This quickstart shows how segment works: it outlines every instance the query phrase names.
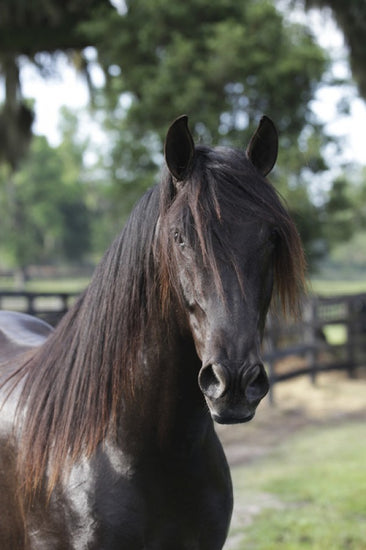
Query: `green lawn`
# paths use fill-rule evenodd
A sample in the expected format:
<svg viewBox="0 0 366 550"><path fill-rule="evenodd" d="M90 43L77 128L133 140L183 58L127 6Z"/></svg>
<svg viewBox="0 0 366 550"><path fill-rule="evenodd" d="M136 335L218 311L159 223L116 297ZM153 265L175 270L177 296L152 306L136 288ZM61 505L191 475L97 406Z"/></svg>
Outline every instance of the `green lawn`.
<svg viewBox="0 0 366 550"><path fill-rule="evenodd" d="M332 280L330 281L316 278L312 278L309 283L309 292L324 295L350 294L366 292L366 275L364 280L352 281ZM86 277L64 277L66 278L33 279L26 284L26 290L35 291L62 291L74 291L78 292L84 289L90 280ZM10 278L2 278L0 282L1 289L14 289L14 280Z"/></svg>
<svg viewBox="0 0 366 550"><path fill-rule="evenodd" d="M76 292L78 293L84 290L89 283L90 279L83 277L77 277L75 278L49 279L38 280L40 279L29 280L26 285L26 291L43 292Z"/></svg>
<svg viewBox="0 0 366 550"><path fill-rule="evenodd" d="M347 326L343 324L336 324L334 325L327 325L323 327L323 331L325 335L327 343L331 345L344 345L347 341Z"/></svg>
<svg viewBox="0 0 366 550"><path fill-rule="evenodd" d="M312 278L309 284L309 292L325 296L330 296L344 294L349 294L366 293L366 272L364 280L354 280L356 281L348 280L349 281L341 280L327 280Z"/></svg>
<svg viewBox="0 0 366 550"><path fill-rule="evenodd" d="M52 278L32 279L26 283L25 288L26 291L35 292L74 292L78 293L84 290L89 283L90 279L86 277L65 277L63 278ZM14 280L10 278L3 278L0 282L0 290L16 290Z"/></svg>
<svg viewBox="0 0 366 550"><path fill-rule="evenodd" d="M232 550L366 550L366 423L353 423L337 427L312 429L301 433L285 445L281 445L273 455L257 464L232 470L236 504L241 512L242 521L236 516L231 533L234 539L226 546ZM261 504L248 525L244 528L246 518L245 507L251 500Z"/></svg>

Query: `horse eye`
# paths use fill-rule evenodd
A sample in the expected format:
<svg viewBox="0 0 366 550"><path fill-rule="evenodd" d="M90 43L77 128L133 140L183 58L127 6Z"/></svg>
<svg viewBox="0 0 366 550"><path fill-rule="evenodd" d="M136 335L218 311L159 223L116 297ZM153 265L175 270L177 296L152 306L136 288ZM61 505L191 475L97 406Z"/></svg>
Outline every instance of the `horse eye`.
<svg viewBox="0 0 366 550"><path fill-rule="evenodd" d="M174 235L174 241L182 248L184 248L185 244L185 243L179 231L177 230L175 230Z"/></svg>
<svg viewBox="0 0 366 550"><path fill-rule="evenodd" d="M269 241L274 245L277 245L280 238L278 230L275 228L273 228L270 233L269 237Z"/></svg>

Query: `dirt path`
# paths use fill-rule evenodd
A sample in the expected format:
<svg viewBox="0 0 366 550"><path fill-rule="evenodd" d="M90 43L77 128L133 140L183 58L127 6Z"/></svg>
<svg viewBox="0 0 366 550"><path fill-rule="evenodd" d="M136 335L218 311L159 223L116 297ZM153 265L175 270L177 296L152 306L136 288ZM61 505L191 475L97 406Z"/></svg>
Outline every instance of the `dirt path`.
<svg viewBox="0 0 366 550"><path fill-rule="evenodd" d="M250 423L236 426L218 426L217 430L226 452L227 457L231 467L249 462L267 454L277 445L293 434L310 425L329 425L347 420L366 418L366 369L359 369L358 378L350 379L343 373L326 373L319 376L315 386L311 384L309 378L303 377L278 384L275 388L275 405L271 406L267 400L260 404L255 417Z"/></svg>

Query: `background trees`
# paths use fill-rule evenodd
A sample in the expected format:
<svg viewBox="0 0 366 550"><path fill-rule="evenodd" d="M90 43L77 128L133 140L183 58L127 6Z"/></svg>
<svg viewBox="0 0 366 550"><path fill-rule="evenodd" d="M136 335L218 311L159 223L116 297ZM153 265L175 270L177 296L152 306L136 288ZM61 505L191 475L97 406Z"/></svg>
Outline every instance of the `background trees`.
<svg viewBox="0 0 366 550"><path fill-rule="evenodd" d="M122 166L125 170L113 171L112 178L115 189L120 189L129 207L132 197L152 182L165 131L170 121L183 111L190 113L196 137L204 142L221 143L244 147L262 113L269 113L275 121L280 133L280 157L276 183L287 199L298 220L310 254L314 256L313 245L314 222L308 215L312 207L304 176L304 163L308 176L327 167L321 150L328 139L309 106L327 65L327 55L315 42L308 28L297 24L289 25L272 2L224 2L220 0L189 0L183 4L166 1L135 0L126 2L126 12L123 17L112 11L83 26L84 31L96 40L99 61L105 72L108 85L101 104L110 108L108 119L109 126L124 128L112 143L113 166ZM143 180L136 167L143 167ZM104 36L113 36L114 40L106 41Z"/></svg>
<svg viewBox="0 0 366 550"><path fill-rule="evenodd" d="M83 147L73 141L65 130L63 143L57 148L51 148L45 137L37 136L33 139L30 152L18 171L13 172L6 166L1 166L0 179L0 197L1 234L0 249L2 261L25 272L28 265L33 263L69 261L79 260L86 251L90 250L90 212L88 211L86 199L87 188L83 181Z"/></svg>
<svg viewBox="0 0 366 550"><path fill-rule="evenodd" d="M22 99L20 66L24 56L38 67L45 76L53 73L54 58L63 50L77 68L84 73L88 82L88 66L83 54L83 49L91 43L81 31L79 26L82 21L88 21L97 7L104 4L106 10L113 10L112 6L102 0L66 0L62 2L55 0L34 0L28 3L21 0L4 0L0 7L0 70L5 83L5 99L0 114L0 159L6 160L14 170L26 151L30 141L33 116L32 108Z"/></svg>
<svg viewBox="0 0 366 550"><path fill-rule="evenodd" d="M312 110L311 103L330 63L327 52L321 49L306 24L291 23L277 8L274 0L248 0L241 2L222 0L188 0L184 3L167 0L126 0L115 5L99 0L82 0L60 3L44 0L41 9L37 2L27 5L17 0L2 7L4 13L0 20L0 61L6 92L0 119L0 149L3 162L0 189L2 263L12 256L14 262L49 261L57 257L70 260L92 251L101 253L139 195L154 182L161 163L162 143L166 129L172 119L183 112L188 113L197 140L244 147L261 114L266 113L274 119L280 134L280 157L273 179L295 216L312 265L338 241L350 238L355 226L350 215L355 194L349 193L347 175L333 182L329 188L314 196L314 181L328 169L327 145L335 139L327 134ZM34 140L27 159L20 163L30 142L32 109L21 95L21 63L25 56L45 74L52 72L55 57L63 50L91 83L88 60L83 50L88 44L96 48L97 59L105 74L105 86L92 92L93 117L99 121L105 136L104 147L93 150L93 164L84 162L87 143L76 143L77 124L75 120L63 135L64 143L55 149L39 138ZM306 6L330 4L351 45L351 59L359 59L360 41L351 29L359 26L355 6L365 14L362 2L346 3L339 0L304 0ZM362 91L362 63L352 61Z"/></svg>
<svg viewBox="0 0 366 550"><path fill-rule="evenodd" d="M366 100L366 51L364 45L364 39L366 32L365 2L362 0L304 0L306 8L317 7L324 8L330 8L338 24L342 31L349 50L349 57L353 75L358 85L361 94Z"/></svg>

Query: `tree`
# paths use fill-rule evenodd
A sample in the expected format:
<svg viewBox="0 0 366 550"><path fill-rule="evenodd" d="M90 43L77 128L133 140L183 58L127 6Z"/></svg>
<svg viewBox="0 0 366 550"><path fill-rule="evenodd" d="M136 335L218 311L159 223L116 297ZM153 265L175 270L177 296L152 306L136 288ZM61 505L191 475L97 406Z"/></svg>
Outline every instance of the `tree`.
<svg viewBox="0 0 366 550"><path fill-rule="evenodd" d="M185 107L188 112L196 114L195 130L206 141L227 141L239 143L244 128L250 133L262 112L271 112L282 134L299 134L306 123L312 123L309 103L326 67L326 55L316 44L309 30L301 25L285 25L282 16L270 1L228 2L224 0L189 0L182 4L167 1L130 0L126 2L127 13L122 16L115 12L101 15L98 19L83 25L84 32L93 37L98 51L98 57L109 81L110 96L117 102L123 94L128 94L131 102L126 116L130 127L141 134L153 128L162 137L169 122Z"/></svg>
<svg viewBox="0 0 366 550"><path fill-rule="evenodd" d="M114 144L110 154L110 179L114 182L115 194L129 206L143 190L153 182L161 156L162 142L169 123L182 112L189 113L196 138L207 143L234 145L243 148L262 114L266 113L274 119L280 133L280 159L274 179L300 223L309 254L313 255L312 244L316 225L308 213L315 214L306 185L311 175L327 168L322 151L328 139L312 113L310 104L328 63L327 54L317 45L307 26L286 23L272 1L229 2L225 0L190 0L178 3L167 0L127 0L125 14L100 10L100 16L82 26L85 34L92 37L97 48L99 62L104 69L107 81L106 94L99 98L100 106L112 108L107 123Z"/></svg>
<svg viewBox="0 0 366 550"><path fill-rule="evenodd" d="M20 57L24 56L38 67L42 74L46 75L53 72L54 57L61 51L65 51L76 68L84 73L89 84L88 65L82 50L93 43L81 31L79 25L93 17L94 10L102 4L106 12L114 10L111 4L102 0L65 0L61 2L54 0L34 0L27 2L20 0L3 0L0 7L0 68L5 84L5 101L0 116L0 161L6 161L14 171L28 149L32 132L33 112L31 107L23 101L21 90Z"/></svg>
<svg viewBox="0 0 366 550"><path fill-rule="evenodd" d="M14 29L13 44L6 32L3 38L4 51L13 63L5 73L14 75L5 81L13 84L14 94L9 93L9 101L16 96L19 108L19 72L17 65L17 53L23 53L47 70L50 57L58 50L71 51L81 67L88 67L80 49L87 45L94 45L97 49L99 62L105 71L107 85L95 96L95 104L103 114L106 128L112 144L103 161L102 171L109 185L102 186L101 193L106 208L109 203L112 215L105 227L119 224L135 200L154 180L161 161L162 142L166 129L173 118L185 111L190 115L195 135L198 140L244 147L263 112L274 118L280 134L280 157L274 179L298 222L311 260L317 254L319 237L322 223L313 221L319 210L312 202L307 185L310 180L327 168L322 151L330 139L312 113L310 104L328 63L327 55L316 43L307 26L285 22L273 0L248 0L241 2L230 0L188 0L184 3L167 0L125 0L123 13L102 0L80 0L61 4L51 0L44 0L45 10L41 12L37 1L30 6L16 0L16 11L9 9L5 12L9 29ZM14 170L27 145L30 132L28 119L27 132L16 130L12 139L10 131L4 131L11 150L4 153ZM37 28L41 36L28 45L25 29L27 23L28 38ZM27 136L22 147L16 148L21 142L18 135ZM69 24L64 37L60 31ZM42 51L48 52L47 56L39 55Z"/></svg>
<svg viewBox="0 0 366 550"><path fill-rule="evenodd" d="M356 277L362 280L364 276L366 257L366 167L355 166L353 170L349 170L346 176L343 174L334 181L324 205L324 231L328 245L328 254L321 263L322 270L328 278L341 278Z"/></svg>
<svg viewBox="0 0 366 550"><path fill-rule="evenodd" d="M366 99L366 50L364 45L366 32L366 4L364 0L305 0L305 6L308 8L314 7L323 8L330 8L343 34L349 49L349 56L352 73L357 83L361 95Z"/></svg>
<svg viewBox="0 0 366 550"><path fill-rule="evenodd" d="M19 269L25 273L30 263L59 261L61 259L68 261L80 261L90 249L90 216L86 202L86 189L81 176L83 168L82 157L83 147L72 141L66 136L61 146L52 149L44 137L34 137L28 158L22 162L20 169L15 173L3 165L0 177L0 232L2 237L0 245L1 255L5 262Z"/></svg>

